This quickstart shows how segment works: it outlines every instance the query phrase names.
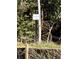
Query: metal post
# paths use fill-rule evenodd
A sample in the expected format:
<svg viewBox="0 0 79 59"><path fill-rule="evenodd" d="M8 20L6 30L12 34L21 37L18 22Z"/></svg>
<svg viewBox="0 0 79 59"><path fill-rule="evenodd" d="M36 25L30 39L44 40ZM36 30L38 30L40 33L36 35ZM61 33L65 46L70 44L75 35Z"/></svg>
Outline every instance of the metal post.
<svg viewBox="0 0 79 59"><path fill-rule="evenodd" d="M41 9L40 4L40 0L38 0L38 10L39 18L38 22L39 24L39 42L41 42Z"/></svg>

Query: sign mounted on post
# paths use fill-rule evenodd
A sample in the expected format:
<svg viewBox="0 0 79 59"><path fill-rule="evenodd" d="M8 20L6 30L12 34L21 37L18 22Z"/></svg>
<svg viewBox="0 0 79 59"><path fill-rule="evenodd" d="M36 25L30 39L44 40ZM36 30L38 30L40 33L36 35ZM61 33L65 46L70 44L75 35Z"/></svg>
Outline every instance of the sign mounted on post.
<svg viewBox="0 0 79 59"><path fill-rule="evenodd" d="M33 20L39 20L40 19L40 15L38 14L33 14Z"/></svg>

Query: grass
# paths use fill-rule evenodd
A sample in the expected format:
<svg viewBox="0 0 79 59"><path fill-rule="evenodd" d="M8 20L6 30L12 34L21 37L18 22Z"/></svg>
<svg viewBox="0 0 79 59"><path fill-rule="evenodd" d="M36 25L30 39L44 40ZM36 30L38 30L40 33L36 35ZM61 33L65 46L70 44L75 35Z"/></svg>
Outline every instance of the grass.
<svg viewBox="0 0 79 59"><path fill-rule="evenodd" d="M49 43L45 42L40 42L42 43L36 42L38 43L32 43L28 44L29 46L29 48L33 48L42 49L49 49L60 48L61 45L59 44L57 44L53 42L47 42Z"/></svg>

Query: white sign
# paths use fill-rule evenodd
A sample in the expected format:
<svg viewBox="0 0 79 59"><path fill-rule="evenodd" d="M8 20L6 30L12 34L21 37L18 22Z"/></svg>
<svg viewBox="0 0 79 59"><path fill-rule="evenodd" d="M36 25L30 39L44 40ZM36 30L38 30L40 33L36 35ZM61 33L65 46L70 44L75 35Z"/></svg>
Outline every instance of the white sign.
<svg viewBox="0 0 79 59"><path fill-rule="evenodd" d="M40 19L40 15L38 14L33 14L33 20L39 20Z"/></svg>

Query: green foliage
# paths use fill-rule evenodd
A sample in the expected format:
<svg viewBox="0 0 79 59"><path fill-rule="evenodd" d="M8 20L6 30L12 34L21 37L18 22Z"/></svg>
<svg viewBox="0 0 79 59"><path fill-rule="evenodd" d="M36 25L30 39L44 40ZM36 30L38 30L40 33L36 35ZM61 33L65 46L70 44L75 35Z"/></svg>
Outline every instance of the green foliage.
<svg viewBox="0 0 79 59"><path fill-rule="evenodd" d="M44 12L44 19L47 18L45 19L52 20L54 22L59 21L61 17L61 0L41 0L42 11Z"/></svg>
<svg viewBox="0 0 79 59"><path fill-rule="evenodd" d="M23 19L25 18L22 17L18 17L17 22L17 36L19 37L23 37L28 36L29 38L33 38L35 35L35 28L34 30L35 25L35 21L31 20L27 20L27 21Z"/></svg>
<svg viewBox="0 0 79 59"><path fill-rule="evenodd" d="M25 37L34 38L35 34L35 22L36 21L32 20L32 15L34 10L33 10L36 6L35 2L37 1L35 0L17 0L17 36L18 38Z"/></svg>

